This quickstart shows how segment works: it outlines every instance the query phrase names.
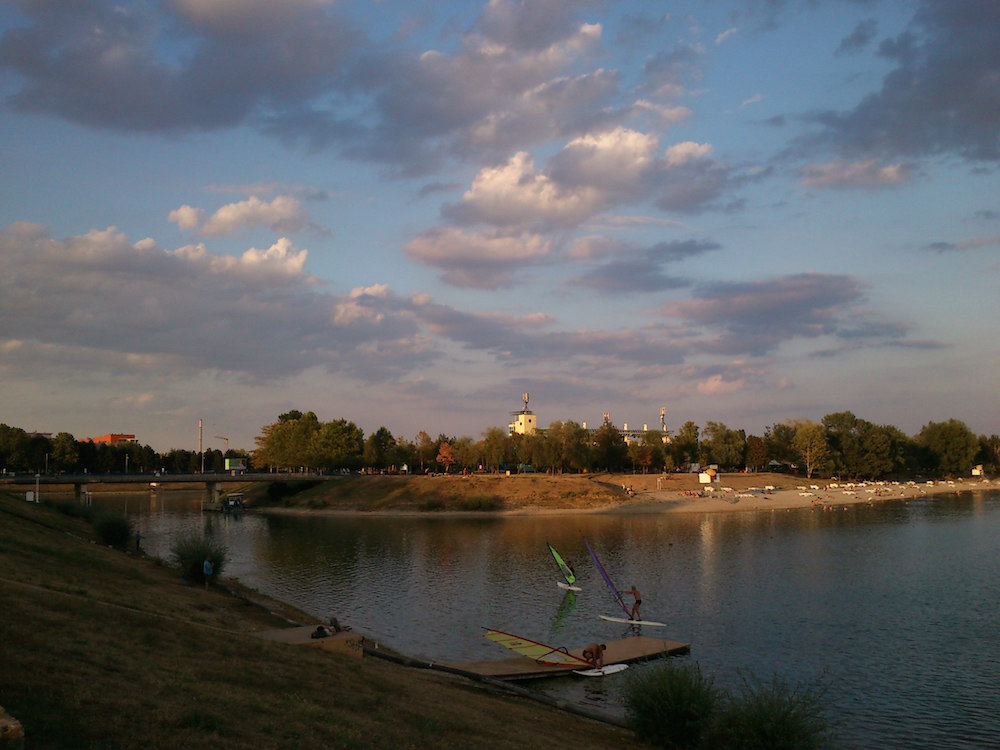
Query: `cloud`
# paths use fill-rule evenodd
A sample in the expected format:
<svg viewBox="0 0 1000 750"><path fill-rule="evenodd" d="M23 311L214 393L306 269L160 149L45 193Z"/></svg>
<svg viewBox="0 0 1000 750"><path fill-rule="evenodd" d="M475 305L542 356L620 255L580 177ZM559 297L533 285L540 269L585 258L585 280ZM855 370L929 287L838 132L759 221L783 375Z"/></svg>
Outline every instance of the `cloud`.
<svg viewBox="0 0 1000 750"><path fill-rule="evenodd" d="M930 243L924 247L924 249L940 253L956 253L992 247L1000 247L1000 236L985 237L975 238L959 242L945 241L938 241Z"/></svg>
<svg viewBox="0 0 1000 750"><path fill-rule="evenodd" d="M316 366L373 379L418 368L434 355L426 341L417 343L418 329L403 304L390 295L374 293L345 297L317 292L314 279L303 271L307 253L283 238L267 249L249 249L238 257L212 254L204 245L189 245L170 251L149 240L134 243L112 227L61 240L53 239L44 227L19 222L0 232L0 342L18 341L17 358L7 357L6 365L29 367L41 359L52 372L65 371L69 377L82 364L90 374L110 371L163 378L194 377L200 373L219 372L257 381L290 376ZM381 314L337 319L338 304L350 302ZM398 359L394 362L369 347L372 341L395 342Z"/></svg>
<svg viewBox="0 0 1000 750"><path fill-rule="evenodd" d="M587 249L578 248L575 256L580 257L603 257L605 261L573 279L571 283L581 285L606 294L659 292L689 286L693 283L683 278L670 276L665 273L665 268L669 265L719 249L717 243L689 240L659 243L648 248L636 249L624 247L602 248L596 249L589 242Z"/></svg>
<svg viewBox="0 0 1000 750"><path fill-rule="evenodd" d="M884 158L922 158L940 154L954 154L972 162L1000 160L1000 60L1000 4L989 0L949 3L924 0L918 4L910 29L881 43L878 53L895 66L883 79L881 89L869 95L850 111L823 111L812 118L822 130L802 144L809 149L824 144L850 155L879 154Z"/></svg>
<svg viewBox="0 0 1000 750"><path fill-rule="evenodd" d="M718 34L715 39L715 45L719 46L739 33L739 29L734 27L735 28L730 28Z"/></svg>
<svg viewBox="0 0 1000 750"><path fill-rule="evenodd" d="M704 330L709 334L700 342L706 352L722 353L728 356L743 355L759 356L775 351L782 343L797 339L816 339L823 337L873 343L900 338L905 332L900 327L860 313L858 308L866 299L866 284L850 276L810 273L792 275L766 281L706 284L696 288L690 299L666 304L662 308L663 314Z"/></svg>
<svg viewBox="0 0 1000 750"><path fill-rule="evenodd" d="M838 161L806 166L801 170L803 184L812 187L840 189L849 189L861 187L894 187L910 181L913 173L908 165L900 163L880 166L874 158L858 162Z"/></svg>
<svg viewBox="0 0 1000 750"><path fill-rule="evenodd" d="M452 228L441 228L426 231L406 244L403 251L415 261L442 271L442 280L455 286L485 289L495 289L508 285L512 279L513 270L519 267L538 263L547 259L551 249L550 242L535 234L504 235L496 233L472 233Z"/></svg>
<svg viewBox="0 0 1000 750"><path fill-rule="evenodd" d="M857 54L867 47L875 36L877 32L878 24L876 19L867 19L858 23L849 35L843 39L835 52L835 56Z"/></svg>
<svg viewBox="0 0 1000 750"><path fill-rule="evenodd" d="M183 0L175 4L153 6L96 0L86 3L22 4L22 23L7 30L0 39L0 67L16 75L18 87L6 102L19 111L57 116L73 122L109 130L144 132L184 132L236 127L268 112L297 109L303 100L329 92L366 40L362 33L322 4L304 1L286 3Z"/></svg>
<svg viewBox="0 0 1000 750"><path fill-rule="evenodd" d="M277 196L269 203L261 200L254 195L246 200L225 205L217 210L201 227L201 234L208 236L231 234L241 229L256 226L267 226L277 233L292 232L302 228L306 223L306 215L298 200L289 196Z"/></svg>
<svg viewBox="0 0 1000 750"><path fill-rule="evenodd" d="M202 222L205 213L203 209L192 207L186 204L168 213L168 221L172 222L177 224L179 229L183 231L196 230Z"/></svg>
<svg viewBox="0 0 1000 750"><path fill-rule="evenodd" d="M512 230L548 231L575 227L600 212L630 201L651 199L663 210L689 213L701 210L737 184L729 169L711 158L711 145L692 142L675 143L658 156L658 138L622 126L611 130L583 135L570 141L539 171L528 152L519 152L502 165L481 169L459 203L444 205L442 215L447 219L463 225L482 223Z"/></svg>

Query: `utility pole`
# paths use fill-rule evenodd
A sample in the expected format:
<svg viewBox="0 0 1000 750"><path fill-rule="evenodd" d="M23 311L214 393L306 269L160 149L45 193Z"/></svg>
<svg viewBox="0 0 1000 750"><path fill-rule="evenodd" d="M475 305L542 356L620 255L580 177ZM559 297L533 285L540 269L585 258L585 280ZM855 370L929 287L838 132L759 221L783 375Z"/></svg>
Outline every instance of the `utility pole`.
<svg viewBox="0 0 1000 750"><path fill-rule="evenodd" d="M198 450L201 460L201 473L204 474L204 460L203 445L202 441L203 437L203 420L199 417L198 424Z"/></svg>
<svg viewBox="0 0 1000 750"><path fill-rule="evenodd" d="M225 444L225 450L227 454L229 450L229 435L215 435L214 437L217 439L223 440Z"/></svg>

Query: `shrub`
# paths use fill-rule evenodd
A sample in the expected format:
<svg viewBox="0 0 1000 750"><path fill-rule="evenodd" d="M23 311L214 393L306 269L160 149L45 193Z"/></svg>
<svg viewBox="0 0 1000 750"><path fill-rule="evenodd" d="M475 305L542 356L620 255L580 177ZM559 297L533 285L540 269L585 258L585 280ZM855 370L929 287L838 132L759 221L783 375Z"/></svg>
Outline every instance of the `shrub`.
<svg viewBox="0 0 1000 750"><path fill-rule="evenodd" d="M104 544L118 548L124 549L134 534L132 521L125 516L109 511L103 511L95 514L92 523L98 537Z"/></svg>
<svg viewBox="0 0 1000 750"><path fill-rule="evenodd" d="M94 517L94 511L93 506L88 506L76 501L59 500L51 503L52 507L58 512L70 517L81 518L86 521L92 522Z"/></svg>
<svg viewBox="0 0 1000 750"><path fill-rule="evenodd" d="M703 676L697 663L675 665L669 661L655 667L630 674L625 691L625 705L628 718L633 728L642 739L661 748L697 748L701 746L715 716L720 696L711 679Z"/></svg>
<svg viewBox="0 0 1000 750"><path fill-rule="evenodd" d="M213 562L213 578L217 580L221 575L227 561L227 552L226 547L195 534L179 538L171 545L171 561L180 568L182 577L186 580L204 583L203 562L207 558Z"/></svg>
<svg viewBox="0 0 1000 750"><path fill-rule="evenodd" d="M494 495L482 494L472 494L465 498L460 503L460 507L466 511L494 511L502 509L503 505L502 499Z"/></svg>
<svg viewBox="0 0 1000 750"><path fill-rule="evenodd" d="M832 744L829 728L823 713L822 690L818 685L809 685L791 690L783 679L774 676L770 683L754 686L744 677L742 696L737 700L730 700L719 714L712 736L712 746L724 750L818 750Z"/></svg>

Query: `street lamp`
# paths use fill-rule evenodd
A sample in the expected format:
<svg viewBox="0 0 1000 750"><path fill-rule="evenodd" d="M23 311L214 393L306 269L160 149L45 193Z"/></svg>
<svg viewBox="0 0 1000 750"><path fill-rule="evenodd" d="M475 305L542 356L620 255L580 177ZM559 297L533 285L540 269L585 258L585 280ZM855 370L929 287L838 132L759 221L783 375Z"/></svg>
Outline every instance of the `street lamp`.
<svg viewBox="0 0 1000 750"><path fill-rule="evenodd" d="M36 471L35 477L36 481L35 494L35 503L40 502L39 489L39 484L40 474Z"/></svg>

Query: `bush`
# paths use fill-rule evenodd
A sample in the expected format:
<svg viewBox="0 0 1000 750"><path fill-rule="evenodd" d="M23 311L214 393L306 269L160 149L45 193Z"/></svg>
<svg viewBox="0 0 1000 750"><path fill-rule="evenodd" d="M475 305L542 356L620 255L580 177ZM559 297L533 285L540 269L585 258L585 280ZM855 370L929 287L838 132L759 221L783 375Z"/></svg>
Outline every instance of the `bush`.
<svg viewBox="0 0 1000 750"><path fill-rule="evenodd" d="M748 750L818 750L832 745L832 738L823 712L822 691L817 685L792 689L776 675L768 684L754 686L744 677L742 693L736 697L717 690L711 679L703 676L697 663L676 666L668 662L655 668L631 673L625 689L625 707L632 728L641 739L657 747L677 749Z"/></svg>
<svg viewBox="0 0 1000 750"><path fill-rule="evenodd" d="M775 675L769 684L753 686L744 678L743 693L740 700L730 700L719 715L713 734L713 746L723 750L818 750L832 744L828 724L823 714L822 689L816 685L801 687L791 690L783 680Z"/></svg>
<svg viewBox="0 0 1000 750"><path fill-rule="evenodd" d="M171 547L171 561L180 568L182 577L187 580L204 584L203 562L207 558L213 562L213 578L218 580L224 570L227 560L227 551L225 547L198 535L191 535L176 539Z"/></svg>
<svg viewBox="0 0 1000 750"><path fill-rule="evenodd" d="M650 669L631 673L625 691L626 713L633 728L642 739L661 748L700 748L715 716L720 696L711 679L703 676L697 662L676 666L669 661Z"/></svg>
<svg viewBox="0 0 1000 750"><path fill-rule="evenodd" d="M125 516L109 511L95 513L92 523L98 538L105 544L117 548L124 549L134 534L132 521Z"/></svg>

